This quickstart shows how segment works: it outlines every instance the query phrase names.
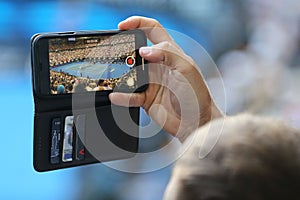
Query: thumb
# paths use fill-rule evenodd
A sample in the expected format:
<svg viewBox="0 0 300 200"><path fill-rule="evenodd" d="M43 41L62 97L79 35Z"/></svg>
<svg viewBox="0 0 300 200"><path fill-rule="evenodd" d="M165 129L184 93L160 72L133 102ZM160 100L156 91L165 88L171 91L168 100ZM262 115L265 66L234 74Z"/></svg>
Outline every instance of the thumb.
<svg viewBox="0 0 300 200"><path fill-rule="evenodd" d="M119 106L130 107L139 107L143 106L143 105L145 101L145 93L121 93L115 92L109 94L109 98L112 103Z"/></svg>

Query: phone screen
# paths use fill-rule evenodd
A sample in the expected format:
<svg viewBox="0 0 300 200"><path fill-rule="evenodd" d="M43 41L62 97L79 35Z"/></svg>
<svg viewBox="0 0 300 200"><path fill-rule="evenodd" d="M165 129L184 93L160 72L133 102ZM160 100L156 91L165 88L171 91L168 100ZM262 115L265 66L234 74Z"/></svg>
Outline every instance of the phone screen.
<svg viewBox="0 0 300 200"><path fill-rule="evenodd" d="M117 34L113 35L100 35L92 36L66 37L50 38L48 41L49 62L50 94L65 94L77 92L102 91L109 90L132 90L137 89L136 48L135 34Z"/></svg>

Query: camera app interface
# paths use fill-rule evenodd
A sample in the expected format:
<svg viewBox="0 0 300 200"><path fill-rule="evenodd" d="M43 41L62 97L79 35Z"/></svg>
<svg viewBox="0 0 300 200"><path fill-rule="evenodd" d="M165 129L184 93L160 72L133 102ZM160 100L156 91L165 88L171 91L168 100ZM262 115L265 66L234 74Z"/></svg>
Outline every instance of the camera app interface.
<svg viewBox="0 0 300 200"><path fill-rule="evenodd" d="M98 91L118 89L118 90L135 89L137 88L137 72L136 67L135 38L135 34L119 34L111 36L76 37L49 39L49 55L50 77L50 94L62 94L78 92Z"/></svg>

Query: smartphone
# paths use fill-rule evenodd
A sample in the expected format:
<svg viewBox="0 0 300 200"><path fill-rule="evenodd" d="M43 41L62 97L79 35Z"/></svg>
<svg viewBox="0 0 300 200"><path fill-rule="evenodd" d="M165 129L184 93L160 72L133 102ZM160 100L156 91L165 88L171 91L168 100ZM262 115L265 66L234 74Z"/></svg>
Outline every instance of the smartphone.
<svg viewBox="0 0 300 200"><path fill-rule="evenodd" d="M34 105L34 124L33 163L35 170L41 172L102 162L132 158L138 150L139 138L139 108L128 108L111 105L108 97L109 93L114 91L125 92L141 92L147 89L148 75L147 64L139 54L139 48L147 45L146 37L143 31L139 30L124 31L115 30L111 31L86 31L36 34L31 38L31 56ZM123 121L119 122L113 114L118 112L118 117Z"/></svg>
<svg viewBox="0 0 300 200"><path fill-rule="evenodd" d="M93 92L106 94L112 91L127 92L141 92L147 89L148 75L148 69L144 59L139 54L139 48L147 45L146 37L143 31L136 29L137 30L121 31L117 30L113 31L87 31L71 32L53 33L37 34L32 37L31 44L31 50L33 70L33 84L35 96L54 96L69 95L73 93L80 93Z"/></svg>

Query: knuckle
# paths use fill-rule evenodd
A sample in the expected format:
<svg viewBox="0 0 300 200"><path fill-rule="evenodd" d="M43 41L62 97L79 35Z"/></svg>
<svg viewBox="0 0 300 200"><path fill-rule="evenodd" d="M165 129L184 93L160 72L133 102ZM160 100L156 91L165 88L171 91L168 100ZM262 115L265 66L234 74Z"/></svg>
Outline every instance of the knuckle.
<svg viewBox="0 0 300 200"><path fill-rule="evenodd" d="M134 104L133 105L137 104L138 100L138 96L134 94L132 94L130 100L130 104Z"/></svg>
<svg viewBox="0 0 300 200"><path fill-rule="evenodd" d="M153 25L157 26L161 26L158 20L151 18L149 19Z"/></svg>
<svg viewBox="0 0 300 200"><path fill-rule="evenodd" d="M160 43L155 47L154 47L155 49L164 53L169 53L173 52L172 44L168 41L164 41Z"/></svg>
<svg viewBox="0 0 300 200"><path fill-rule="evenodd" d="M161 42L161 45L164 50L168 50L171 49L172 45L169 41L165 41Z"/></svg>
<svg viewBox="0 0 300 200"><path fill-rule="evenodd" d="M137 106L141 106L144 102L144 97L140 95L144 93L137 94L135 93L134 92L131 96L129 101L131 102L129 103L130 105L135 107Z"/></svg>
<svg viewBox="0 0 300 200"><path fill-rule="evenodd" d="M194 60L191 56L187 55L185 55L184 59L192 66L196 66L196 64Z"/></svg>

